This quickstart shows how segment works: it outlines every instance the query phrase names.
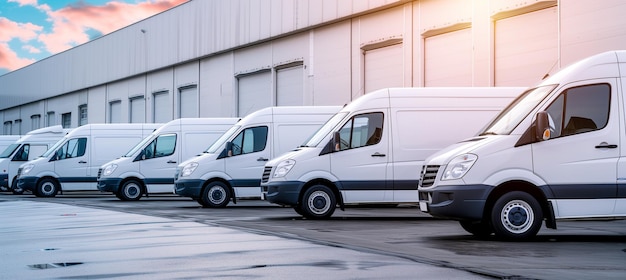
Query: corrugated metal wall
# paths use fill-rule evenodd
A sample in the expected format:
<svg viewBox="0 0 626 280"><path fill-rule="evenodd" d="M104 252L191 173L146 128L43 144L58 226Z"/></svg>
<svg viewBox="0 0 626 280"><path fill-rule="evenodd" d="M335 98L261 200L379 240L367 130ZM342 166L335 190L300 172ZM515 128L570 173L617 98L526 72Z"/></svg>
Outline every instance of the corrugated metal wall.
<svg viewBox="0 0 626 280"><path fill-rule="evenodd" d="M210 1L193 1L78 47L0 77L0 119L5 126L20 123L22 134L34 127L30 119L40 117L40 126L48 125L48 113L54 124L61 124L62 115L71 116L71 127L77 127L79 118L79 106L87 105L88 123L111 121L111 102L119 101L120 116L112 118L124 122L142 118L147 122L165 121L181 116L181 92L190 87L197 87L198 117L231 117L243 114L241 106L259 101L247 82L251 75L263 73L263 104L279 105L284 100L310 105L342 105L366 93L370 87L400 86L494 86L531 86L538 77L592 54L612 49L626 49L626 18L618 15L626 6L624 0L606 0L599 4L585 1L527 0L424 0L418 1L256 0ZM294 92L294 98L285 99L284 89L293 77L280 72L293 66L301 67L302 83L301 92ZM139 98L144 107L133 112L131 102ZM527 32L531 26L546 32ZM535 33L545 40L532 39ZM390 71L378 71L385 66ZM506 34L529 35L523 37Z"/></svg>

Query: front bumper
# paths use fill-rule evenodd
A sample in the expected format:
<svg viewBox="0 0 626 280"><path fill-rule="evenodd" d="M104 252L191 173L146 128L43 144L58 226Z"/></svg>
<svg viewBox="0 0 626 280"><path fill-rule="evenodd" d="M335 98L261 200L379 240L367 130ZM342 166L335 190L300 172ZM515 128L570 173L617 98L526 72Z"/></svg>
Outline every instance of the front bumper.
<svg viewBox="0 0 626 280"><path fill-rule="evenodd" d="M30 176L25 176L23 177L19 177L17 181L17 187L25 191L29 191L34 192L35 188L36 188L36 184L39 178L40 177Z"/></svg>
<svg viewBox="0 0 626 280"><path fill-rule="evenodd" d="M180 179L175 181L174 193L180 196L186 197L190 197L194 199L200 198L201 194L202 187L204 183L204 180L198 179Z"/></svg>
<svg viewBox="0 0 626 280"><path fill-rule="evenodd" d="M97 187L100 191L104 192L108 192L117 193L119 189L120 183L123 180L120 178L99 178L98 181Z"/></svg>
<svg viewBox="0 0 626 280"><path fill-rule="evenodd" d="M300 193L305 183L298 181L279 181L275 182L270 182L262 185L263 197L269 202L281 205L285 205L294 206L298 204Z"/></svg>
<svg viewBox="0 0 626 280"><path fill-rule="evenodd" d="M420 210L430 214L435 217L458 220L471 220L475 221L482 220L486 202L489 195L494 188L493 186L478 184L480 185L450 185L438 186L426 189L418 189L419 194Z"/></svg>

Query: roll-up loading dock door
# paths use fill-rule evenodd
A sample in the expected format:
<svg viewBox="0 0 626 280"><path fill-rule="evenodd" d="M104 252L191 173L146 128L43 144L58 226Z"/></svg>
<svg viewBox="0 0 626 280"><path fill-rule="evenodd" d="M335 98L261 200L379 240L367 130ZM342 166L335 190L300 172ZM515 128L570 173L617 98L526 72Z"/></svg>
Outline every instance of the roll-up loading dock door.
<svg viewBox="0 0 626 280"><path fill-rule="evenodd" d="M458 30L449 32L428 37L425 38L424 57L424 86L428 87L439 86L472 86L472 59L473 55L472 48L472 31L470 27Z"/></svg>
<svg viewBox="0 0 626 280"><path fill-rule="evenodd" d="M403 59L403 44L401 43L388 46L364 51L364 94L378 89L390 87L402 87L404 84L403 80L404 76L403 71L404 66Z"/></svg>
<svg viewBox="0 0 626 280"><path fill-rule="evenodd" d="M304 105L304 68L302 64L276 69L276 106L299 106Z"/></svg>
<svg viewBox="0 0 626 280"><path fill-rule="evenodd" d="M238 85L238 117L243 117L251 113L263 108L272 106L271 81L271 71L267 70L244 75L237 77Z"/></svg>
<svg viewBox="0 0 626 280"><path fill-rule="evenodd" d="M197 86L188 86L190 87L179 88L179 118L192 117L199 117L198 106L198 101Z"/></svg>
<svg viewBox="0 0 626 280"><path fill-rule="evenodd" d="M545 74L549 72L555 66L558 55L558 22L557 7L553 7L506 18L495 21L495 68L494 72L495 80L495 86L531 86L539 82Z"/></svg>

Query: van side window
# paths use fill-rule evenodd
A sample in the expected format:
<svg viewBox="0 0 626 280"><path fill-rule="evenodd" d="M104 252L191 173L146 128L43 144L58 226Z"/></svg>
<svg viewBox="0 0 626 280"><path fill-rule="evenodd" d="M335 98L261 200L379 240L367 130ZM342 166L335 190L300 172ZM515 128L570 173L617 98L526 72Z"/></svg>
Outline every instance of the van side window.
<svg viewBox="0 0 626 280"><path fill-rule="evenodd" d="M87 138L75 138L68 141L60 147L57 151L57 159L59 160L78 157L84 156L86 149Z"/></svg>
<svg viewBox="0 0 626 280"><path fill-rule="evenodd" d="M565 136L597 130L604 128L608 122L610 103L611 90L609 84L596 84L571 88L564 91L547 109L553 138L561 136Z"/></svg>
<svg viewBox="0 0 626 280"><path fill-rule="evenodd" d="M29 160L28 155L29 155L30 145L28 144L24 144L16 153L12 160L13 161L27 161Z"/></svg>
<svg viewBox="0 0 626 280"><path fill-rule="evenodd" d="M268 127L264 126L248 128L240 132L232 141L233 145L233 151L232 155L238 155L256 152L264 150L266 146L268 130Z"/></svg>
<svg viewBox="0 0 626 280"><path fill-rule="evenodd" d="M165 135L160 135L144 148L144 153L145 159L157 158L171 155L174 153L176 144L176 134L169 134Z"/></svg>
<svg viewBox="0 0 626 280"><path fill-rule="evenodd" d="M344 150L349 149L378 144L382 136L383 126L383 113L368 113L366 114L358 115L351 118L340 130L340 150Z"/></svg>

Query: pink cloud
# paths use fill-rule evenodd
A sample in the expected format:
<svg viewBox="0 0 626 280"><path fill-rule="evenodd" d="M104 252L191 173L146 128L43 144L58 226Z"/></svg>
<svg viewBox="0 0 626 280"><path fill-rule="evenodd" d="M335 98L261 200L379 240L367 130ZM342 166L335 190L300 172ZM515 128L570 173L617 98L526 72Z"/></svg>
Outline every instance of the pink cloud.
<svg viewBox="0 0 626 280"><path fill-rule="evenodd" d="M37 33L41 31L43 27L28 23L24 24L15 22L3 17L0 17L0 36L0 67L9 71L15 70L35 62L35 59L30 59L20 58L15 51L10 48L8 44L12 39L17 39L23 42L29 41L37 37Z"/></svg>
<svg viewBox="0 0 626 280"><path fill-rule="evenodd" d="M3 30L0 33L0 42L8 42L15 38L17 38L22 41L25 42L36 38L38 32L40 32L43 28L40 26L35 25L31 23L19 23L15 22L3 17L0 17L0 30Z"/></svg>
<svg viewBox="0 0 626 280"><path fill-rule="evenodd" d="M16 53L10 49L7 43L0 43L0 67L9 70L7 71L12 71L23 67L35 62L35 59L26 59L18 57Z"/></svg>
<svg viewBox="0 0 626 280"><path fill-rule="evenodd" d="M160 1L146 1L139 3L133 4L111 1L102 6L96 6L85 4L81 2L75 5L71 6L55 11L48 11L49 20L52 22L52 32L48 34L43 34L39 36L39 40L45 45L46 49L52 53L61 52L79 44L87 42L89 37L86 31L90 29L97 30L103 34L107 34L126 26L188 1L186 0L162 0Z"/></svg>

